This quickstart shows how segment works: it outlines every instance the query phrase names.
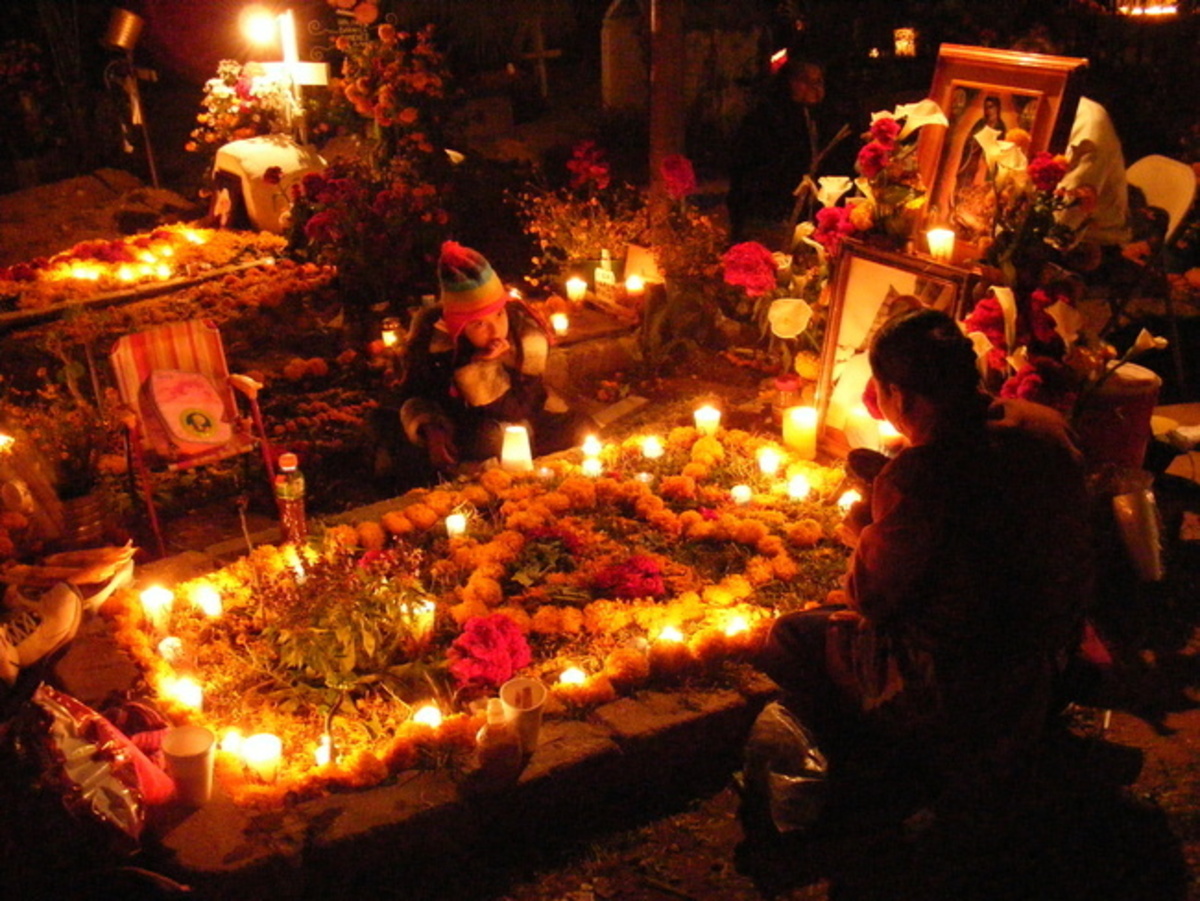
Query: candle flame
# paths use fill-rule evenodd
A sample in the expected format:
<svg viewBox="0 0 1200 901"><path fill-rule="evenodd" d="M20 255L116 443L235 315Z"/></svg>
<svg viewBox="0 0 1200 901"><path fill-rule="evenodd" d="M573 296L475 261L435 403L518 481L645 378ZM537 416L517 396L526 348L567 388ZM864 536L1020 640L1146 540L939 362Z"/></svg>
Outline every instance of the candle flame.
<svg viewBox="0 0 1200 901"><path fill-rule="evenodd" d="M803 474L798 474L789 479L788 485L788 497L794 500L802 500L808 497L811 490L811 486L809 481Z"/></svg>
<svg viewBox="0 0 1200 901"><path fill-rule="evenodd" d="M844 510L848 510L854 504L862 500L862 496L856 489L849 489L841 495L838 501L838 506Z"/></svg>
<svg viewBox="0 0 1200 901"><path fill-rule="evenodd" d="M587 677L585 672L580 667L572 666L566 669L560 674L559 683L566 685L579 685L584 683Z"/></svg>
<svg viewBox="0 0 1200 901"><path fill-rule="evenodd" d="M732 636L749 631L749 624L745 617L740 616L736 616L726 624L724 631L727 636Z"/></svg>
<svg viewBox="0 0 1200 901"><path fill-rule="evenodd" d="M584 475L596 477L602 474L603 470L603 465L599 459L595 457L589 457L582 462L581 469Z"/></svg>
<svg viewBox="0 0 1200 901"><path fill-rule="evenodd" d="M203 584L198 586L193 590L191 598L192 604L206 616L210 618L216 618L221 616L223 612L223 606L220 594L213 585Z"/></svg>
<svg viewBox="0 0 1200 901"><path fill-rule="evenodd" d="M764 476L774 476L778 471L782 462L782 456L775 448L769 447L764 447L758 453L758 462L760 470Z"/></svg>
<svg viewBox="0 0 1200 901"><path fill-rule="evenodd" d="M603 448L603 444L595 434L586 436L581 446L581 448L585 456L592 457L598 456L601 452Z"/></svg>
<svg viewBox="0 0 1200 901"><path fill-rule="evenodd" d="M442 713L439 708L434 705L430 704L422 707L415 712L412 718L414 722L420 723L435 729L440 727L444 718Z"/></svg>
<svg viewBox="0 0 1200 901"><path fill-rule="evenodd" d="M323 766L329 764L332 759L332 738L328 733L321 735L317 746L314 751L314 758L317 766Z"/></svg>
<svg viewBox="0 0 1200 901"><path fill-rule="evenodd" d="M223 735L220 742L220 750L239 756L241 756L242 747L245 739L243 733L238 728L229 728Z"/></svg>
<svg viewBox="0 0 1200 901"><path fill-rule="evenodd" d="M202 707L203 697L203 690L201 685L193 679L185 676L168 681L164 686L163 694L185 707L198 710Z"/></svg>
<svg viewBox="0 0 1200 901"><path fill-rule="evenodd" d="M666 626L660 632L658 636L658 641L671 642L681 642L685 639L682 633L676 626Z"/></svg>

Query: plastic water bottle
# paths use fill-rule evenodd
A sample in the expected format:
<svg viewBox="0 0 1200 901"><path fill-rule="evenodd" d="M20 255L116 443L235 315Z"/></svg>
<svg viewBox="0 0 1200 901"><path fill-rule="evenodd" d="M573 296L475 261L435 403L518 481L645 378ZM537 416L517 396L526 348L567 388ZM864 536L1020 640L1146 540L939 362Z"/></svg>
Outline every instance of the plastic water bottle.
<svg viewBox="0 0 1200 901"><path fill-rule="evenodd" d="M515 781L523 766L523 757L520 742L513 725L507 721L503 705L499 698L490 698L487 703L486 722L477 736L477 750L479 767L489 779L500 781Z"/></svg>
<svg viewBox="0 0 1200 901"><path fill-rule="evenodd" d="M298 469L298 457L293 453L283 453L279 459L279 472L275 479L275 491L279 514L281 530L284 542L296 544L301 544L306 540L307 532L305 505L305 483L303 475Z"/></svg>

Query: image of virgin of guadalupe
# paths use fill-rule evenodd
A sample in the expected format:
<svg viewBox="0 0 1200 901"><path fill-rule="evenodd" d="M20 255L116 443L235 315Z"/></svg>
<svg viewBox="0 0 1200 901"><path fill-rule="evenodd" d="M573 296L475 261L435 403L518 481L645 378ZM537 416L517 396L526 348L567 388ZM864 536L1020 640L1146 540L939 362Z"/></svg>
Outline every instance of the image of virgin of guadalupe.
<svg viewBox="0 0 1200 901"><path fill-rule="evenodd" d="M986 127L995 131L997 140L1004 139L1009 127L1001 114L1001 98L995 94L984 97L982 115L970 128L963 146L955 176L953 198L953 225L960 238L971 242L990 233L995 213L995 197L983 148L974 137Z"/></svg>

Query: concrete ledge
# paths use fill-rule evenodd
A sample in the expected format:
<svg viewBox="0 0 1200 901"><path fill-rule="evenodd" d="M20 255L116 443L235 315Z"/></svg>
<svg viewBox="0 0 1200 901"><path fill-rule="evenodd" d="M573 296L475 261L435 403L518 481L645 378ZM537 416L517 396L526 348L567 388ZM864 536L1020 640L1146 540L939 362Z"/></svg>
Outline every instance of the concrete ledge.
<svg viewBox="0 0 1200 901"><path fill-rule="evenodd" d="M766 683L757 678L746 690L720 689L645 692L598 708L588 720L549 719L543 726L542 739L516 783L486 793L464 796L460 774L418 771L402 774L394 784L312 800L274 811L243 810L221 795L199 811L162 810L150 829L158 838L155 866L212 898L354 897L395 891L402 897L435 897L459 880L477 878L479 871L545 842L594 830L675 799L690 797L701 786L725 779L736 765L747 731L762 705Z"/></svg>

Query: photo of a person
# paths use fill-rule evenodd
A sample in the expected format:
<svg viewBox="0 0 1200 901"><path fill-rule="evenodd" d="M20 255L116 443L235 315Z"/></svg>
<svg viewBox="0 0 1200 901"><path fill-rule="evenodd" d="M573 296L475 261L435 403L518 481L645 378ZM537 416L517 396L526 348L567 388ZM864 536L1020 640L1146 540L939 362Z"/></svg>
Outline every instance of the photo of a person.
<svg viewBox="0 0 1200 901"><path fill-rule="evenodd" d="M966 133L955 175L952 200L953 212L951 222L961 240L974 241L990 232L995 213L995 199L989 169L983 147L976 138L985 129L990 129L997 140L1002 140L1010 129L1002 114L1002 100L998 94L988 94L983 98L982 113Z"/></svg>

